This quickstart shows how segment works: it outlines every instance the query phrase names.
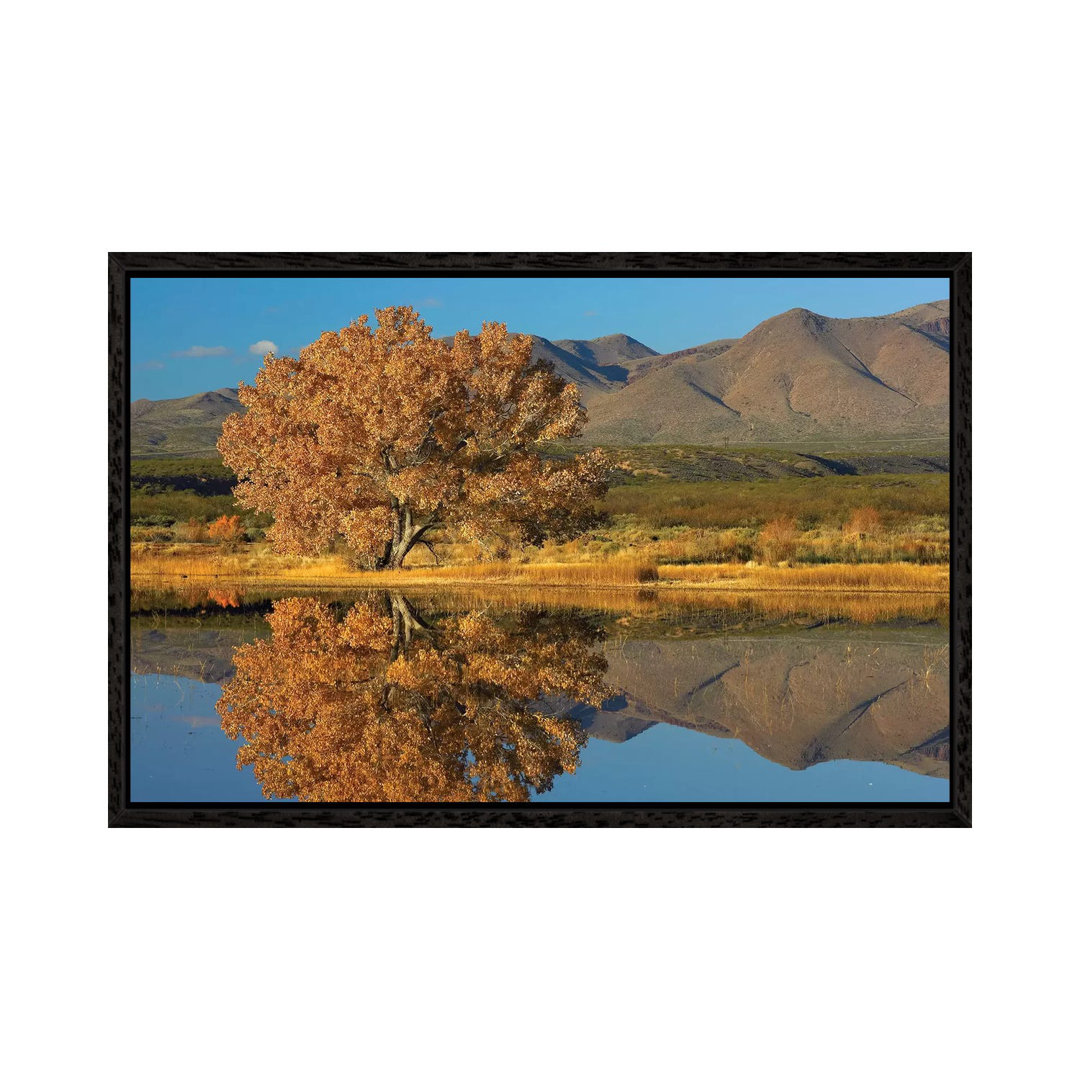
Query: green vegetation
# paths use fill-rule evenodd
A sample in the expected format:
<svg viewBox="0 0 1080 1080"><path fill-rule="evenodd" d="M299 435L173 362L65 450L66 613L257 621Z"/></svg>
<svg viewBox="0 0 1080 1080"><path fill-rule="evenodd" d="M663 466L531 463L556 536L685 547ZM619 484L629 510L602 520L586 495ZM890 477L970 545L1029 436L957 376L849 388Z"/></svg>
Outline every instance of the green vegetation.
<svg viewBox="0 0 1080 1080"><path fill-rule="evenodd" d="M537 564L609 559L625 555L677 566L755 562L767 564L896 563L945 564L949 557L949 477L936 458L924 458L927 471L917 471L910 453L880 454L857 451L828 459L829 469L852 468L852 475L826 471L820 460L786 449L644 446L608 451L619 471L601 507L609 514L606 525L569 543L528 549L517 558ZM146 543L214 543L208 525L222 517L238 516L244 540L260 541L271 518L239 508L231 496L232 474L218 459L159 458L131 462L131 540ZM464 565L490 555L473 544L447 545L445 562ZM409 565L422 565L432 556L417 549ZM729 475L740 468L750 471L733 480Z"/></svg>
<svg viewBox="0 0 1080 1080"><path fill-rule="evenodd" d="M641 523L658 527L683 525L701 528L758 527L781 516L793 516L803 530L817 526L841 527L856 508L871 507L879 512L886 527L908 526L924 519L935 519L934 525L947 523L949 504L949 476L943 474L822 476L812 479L784 479L737 482L716 481L692 483L658 480L651 483L614 487L604 505L612 516L631 516Z"/></svg>
<svg viewBox="0 0 1080 1080"><path fill-rule="evenodd" d="M220 516L235 513L235 504L232 495L206 496L190 491L168 491L160 493L151 493L144 490L134 489L131 496L131 524L172 524L176 522L185 522L192 518L207 522Z"/></svg>
<svg viewBox="0 0 1080 1080"><path fill-rule="evenodd" d="M941 440L924 440L921 444L880 446L857 448L795 446L749 447L654 445L603 448L613 464L612 485L650 484L660 479L694 483L713 480L744 481L841 475L949 473L948 444ZM549 451L554 456L565 456L579 451L581 447L562 445Z"/></svg>
<svg viewBox="0 0 1080 1080"><path fill-rule="evenodd" d="M610 555L629 548L669 564L756 562L771 564L866 563L947 563L949 555L949 476L927 473L914 475L820 476L813 478L685 483L669 480L613 487L604 503L611 520L607 529L578 544L578 552Z"/></svg>
<svg viewBox="0 0 1080 1080"><path fill-rule="evenodd" d="M259 539L271 520L268 515L254 513L238 507L231 493L236 480L235 475L217 458L181 458L133 459L130 468L130 507L132 539L146 541L184 539L206 539L205 535L192 535L192 523L208 524L223 516L237 515L249 539Z"/></svg>
<svg viewBox="0 0 1080 1080"><path fill-rule="evenodd" d="M141 484L156 480L161 482L187 478L198 481L210 478L228 480L230 484L235 482L235 474L217 457L188 458L167 457L153 458L132 458L130 465L130 476L133 484Z"/></svg>

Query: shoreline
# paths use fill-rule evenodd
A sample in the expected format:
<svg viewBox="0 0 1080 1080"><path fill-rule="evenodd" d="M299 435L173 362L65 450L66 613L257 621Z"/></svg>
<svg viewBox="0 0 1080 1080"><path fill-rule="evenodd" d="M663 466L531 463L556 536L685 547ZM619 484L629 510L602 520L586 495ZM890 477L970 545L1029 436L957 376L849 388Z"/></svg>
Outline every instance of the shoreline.
<svg viewBox="0 0 1080 1080"><path fill-rule="evenodd" d="M209 582L231 587L248 586L269 588L288 587L303 589L335 588L398 589L476 588L514 590L530 589L574 590L590 592L716 592L736 594L771 593L784 595L806 593L816 595L828 594L870 596L950 596L947 589L918 589L854 588L839 586L759 586L720 582L708 583L655 582L635 585L580 585L536 582L447 579L423 581L358 581L354 579L294 579L209 577L197 578L184 576L165 578L160 575L132 575L131 584L140 586L166 584Z"/></svg>
<svg viewBox="0 0 1080 1080"><path fill-rule="evenodd" d="M582 570L580 580L547 580L539 573L482 574L449 572L436 574L428 570L358 571L351 573L304 573L302 568L292 572L247 573L235 570L181 572L179 568L130 571L130 583L136 586L210 584L237 587L356 588L451 588L585 590L591 592L654 592L793 593L877 595L950 596L948 567L913 565L901 575L912 580L901 583L887 580L897 575L895 564L831 564L803 567L730 567L703 578L700 571L715 569L698 566L691 567L692 576L679 576L685 567L661 565L656 579L612 581L589 580L590 564L551 566L552 571Z"/></svg>

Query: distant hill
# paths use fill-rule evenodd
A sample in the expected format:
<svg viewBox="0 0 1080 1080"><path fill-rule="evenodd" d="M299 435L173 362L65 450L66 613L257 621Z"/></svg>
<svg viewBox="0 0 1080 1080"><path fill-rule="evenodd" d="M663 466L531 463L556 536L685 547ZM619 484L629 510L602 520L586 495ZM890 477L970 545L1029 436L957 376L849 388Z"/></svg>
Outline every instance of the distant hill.
<svg viewBox="0 0 1080 1080"><path fill-rule="evenodd" d="M223 388L182 398L153 401L144 398L133 402L131 408L131 456L196 456L216 453L216 445L225 416L242 410L235 388ZM641 364L657 356L655 351L625 334L614 334L590 340L565 339L555 342L533 335L533 357L548 360L560 376L577 384L582 401L587 405L598 396L624 386ZM452 343L452 336L441 339Z"/></svg>
<svg viewBox="0 0 1080 1080"><path fill-rule="evenodd" d="M216 453L216 445L225 417L244 408L239 402L236 388L223 388L182 398L153 401L146 399L135 400L131 406L131 452L133 456L160 455L193 456Z"/></svg>
<svg viewBox="0 0 1080 1080"><path fill-rule="evenodd" d="M600 444L805 442L837 437L940 436L948 432L949 408L948 302L940 301L884 317L833 320L799 308L768 319L736 342L723 341L650 360L644 374L617 392L592 401L586 439Z"/></svg>
<svg viewBox="0 0 1080 1080"><path fill-rule="evenodd" d="M553 341L533 334L533 357L548 360L557 374L578 386L581 401L588 407L599 396L619 389L627 383L640 366L658 355L654 350L625 334L613 334L589 340L563 339ZM441 339L449 342L454 339L448 337Z"/></svg>
<svg viewBox="0 0 1080 1080"><path fill-rule="evenodd" d="M876 318L832 319L798 307L764 321L741 338L718 340L663 355L623 333L587 340L534 338L533 354L550 362L557 373L576 384L590 416L584 439L598 445L815 443L824 440L918 439L947 436L949 425L949 303L945 299ZM225 416L241 409L235 389L222 389L179 399L132 402L132 456L212 454Z"/></svg>

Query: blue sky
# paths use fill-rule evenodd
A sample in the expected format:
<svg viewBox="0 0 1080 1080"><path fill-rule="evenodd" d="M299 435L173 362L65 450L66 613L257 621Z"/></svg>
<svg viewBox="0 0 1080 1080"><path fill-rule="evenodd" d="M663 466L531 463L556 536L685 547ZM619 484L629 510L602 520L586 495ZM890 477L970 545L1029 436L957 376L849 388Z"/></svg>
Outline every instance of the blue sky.
<svg viewBox="0 0 1080 1080"><path fill-rule="evenodd" d="M178 397L252 381L267 348L290 356L328 330L338 330L358 316L389 305L413 305L440 336L466 329L475 332L485 320L506 322L510 329L547 337L588 339L617 332L626 333L662 353L720 338L741 336L768 317L797 306L831 317L880 315L948 296L946 278L726 278L722 279L564 278L534 279L400 278L135 278L131 284L131 397L156 399Z"/></svg>

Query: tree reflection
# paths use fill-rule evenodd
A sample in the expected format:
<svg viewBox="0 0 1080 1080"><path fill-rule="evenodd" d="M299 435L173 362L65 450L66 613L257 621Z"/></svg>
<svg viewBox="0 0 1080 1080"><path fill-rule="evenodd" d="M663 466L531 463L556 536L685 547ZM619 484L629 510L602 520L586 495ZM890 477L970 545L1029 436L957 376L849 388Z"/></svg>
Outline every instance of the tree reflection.
<svg viewBox="0 0 1080 1080"><path fill-rule="evenodd" d="M600 705L606 662L593 647L602 633L577 614L529 612L495 618L483 613L449 616L430 626L401 595L356 604L339 620L329 605L308 597L279 600L267 617L272 637L238 647L234 657L236 676L225 687L217 706L226 734L247 741L237 751L237 768L251 764L265 796L313 801L367 802L528 801L532 792L550 790L555 775L575 771L586 738L578 721L558 714L553 697Z"/></svg>

